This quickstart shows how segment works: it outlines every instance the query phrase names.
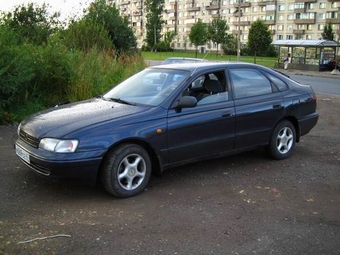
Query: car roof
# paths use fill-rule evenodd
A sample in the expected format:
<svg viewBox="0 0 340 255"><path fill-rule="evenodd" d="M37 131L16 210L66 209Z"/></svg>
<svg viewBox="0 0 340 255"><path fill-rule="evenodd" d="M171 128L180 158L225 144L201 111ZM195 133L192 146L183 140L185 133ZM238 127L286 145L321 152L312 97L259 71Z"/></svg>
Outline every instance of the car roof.
<svg viewBox="0 0 340 255"><path fill-rule="evenodd" d="M260 65L249 63L240 62L222 61L210 61L206 62L201 62L183 63L165 64L163 65L151 66L148 68L165 69L183 70L191 72L202 71L218 68L237 67L243 67L260 68L270 70L270 69Z"/></svg>

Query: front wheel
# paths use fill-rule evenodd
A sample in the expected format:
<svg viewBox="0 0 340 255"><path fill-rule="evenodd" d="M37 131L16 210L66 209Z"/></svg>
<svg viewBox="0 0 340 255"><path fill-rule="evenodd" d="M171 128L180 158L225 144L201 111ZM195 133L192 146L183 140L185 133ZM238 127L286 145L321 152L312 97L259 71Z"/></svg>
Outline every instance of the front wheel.
<svg viewBox="0 0 340 255"><path fill-rule="evenodd" d="M149 155L143 147L133 144L124 144L108 152L108 153L104 159L103 165L101 171L101 180L104 187L110 194L119 197L129 197L137 195L143 191L148 183L151 175L151 161Z"/></svg>
<svg viewBox="0 0 340 255"><path fill-rule="evenodd" d="M284 159L288 158L291 154L295 146L296 136L296 132L295 128L291 122L287 121L281 121L275 128L273 132L269 146L269 152L272 157L276 159Z"/></svg>

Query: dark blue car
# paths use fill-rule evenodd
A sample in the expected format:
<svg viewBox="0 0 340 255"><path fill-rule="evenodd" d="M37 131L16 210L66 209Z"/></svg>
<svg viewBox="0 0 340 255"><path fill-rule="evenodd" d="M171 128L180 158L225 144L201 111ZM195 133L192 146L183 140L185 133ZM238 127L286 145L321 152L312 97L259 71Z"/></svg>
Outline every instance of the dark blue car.
<svg viewBox="0 0 340 255"><path fill-rule="evenodd" d="M60 179L75 179L94 184L98 178L108 192L119 197L128 197L136 195L144 190L152 173L160 174L164 169L205 159L219 157L264 146L274 159L284 159L289 157L300 137L307 134L317 123L316 96L310 86L302 85L275 71L258 65L241 63L219 62L200 62L194 63L162 65L148 68L138 73L116 86L112 90L100 97L61 106L37 113L23 121L18 128L18 137L15 143L16 153L25 164L42 176Z"/></svg>

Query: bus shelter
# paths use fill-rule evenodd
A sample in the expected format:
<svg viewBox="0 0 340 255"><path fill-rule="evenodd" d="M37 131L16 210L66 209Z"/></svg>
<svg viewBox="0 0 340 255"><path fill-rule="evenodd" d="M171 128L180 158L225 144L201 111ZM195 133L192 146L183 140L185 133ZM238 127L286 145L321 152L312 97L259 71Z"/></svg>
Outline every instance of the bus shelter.
<svg viewBox="0 0 340 255"><path fill-rule="evenodd" d="M277 40L271 43L278 48L278 61L275 67L282 68L283 66L283 62L286 55L290 54L290 59L289 68L293 69L308 70L321 71L328 70L332 70L338 66L337 57L337 50L339 46L335 41L323 40Z"/></svg>

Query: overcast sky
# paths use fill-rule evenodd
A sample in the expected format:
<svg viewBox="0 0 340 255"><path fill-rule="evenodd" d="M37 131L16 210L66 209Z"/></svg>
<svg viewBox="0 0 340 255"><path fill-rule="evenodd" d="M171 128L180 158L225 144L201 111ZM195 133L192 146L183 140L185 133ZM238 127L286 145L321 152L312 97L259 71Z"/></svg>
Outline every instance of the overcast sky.
<svg viewBox="0 0 340 255"><path fill-rule="evenodd" d="M89 3L93 1L94 0L0 0L0 11L2 11L6 12L14 10L14 7L22 4L26 5L29 3L36 3L40 6L44 3L48 4L53 12L58 10L61 14L61 19L63 20L71 16L77 15L81 14L83 9L88 7Z"/></svg>

